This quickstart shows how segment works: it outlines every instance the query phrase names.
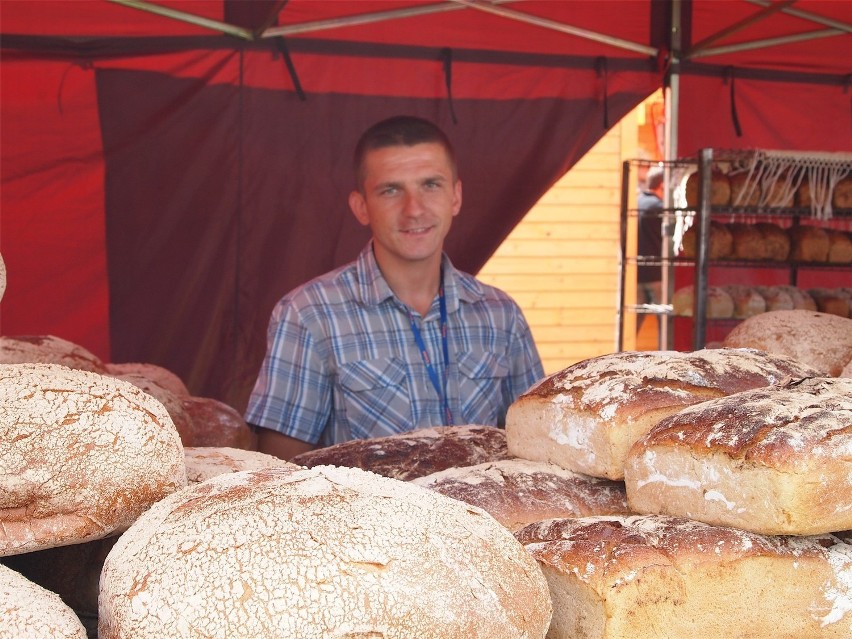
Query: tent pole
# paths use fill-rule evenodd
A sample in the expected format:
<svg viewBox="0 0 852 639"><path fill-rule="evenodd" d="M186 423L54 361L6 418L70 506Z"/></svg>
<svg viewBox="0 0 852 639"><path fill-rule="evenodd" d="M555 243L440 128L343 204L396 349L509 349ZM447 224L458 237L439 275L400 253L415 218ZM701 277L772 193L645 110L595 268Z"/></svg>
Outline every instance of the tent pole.
<svg viewBox="0 0 852 639"><path fill-rule="evenodd" d="M664 209L670 212L673 208L672 161L678 158L677 145L679 94L679 67L682 43L682 29L681 0L673 0L671 4L670 51L669 71L664 92L665 118L664 135ZM675 223L667 213L663 218L662 269L662 303L667 305L671 302L674 290L674 271L670 259L673 255L673 246L672 237ZM661 315L660 350L674 350L674 340L671 315Z"/></svg>

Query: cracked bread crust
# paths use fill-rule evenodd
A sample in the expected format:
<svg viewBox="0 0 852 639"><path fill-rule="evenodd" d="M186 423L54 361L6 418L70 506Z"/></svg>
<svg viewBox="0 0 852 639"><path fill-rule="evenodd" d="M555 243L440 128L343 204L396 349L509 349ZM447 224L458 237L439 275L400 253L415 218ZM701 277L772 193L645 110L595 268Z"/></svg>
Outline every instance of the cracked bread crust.
<svg viewBox="0 0 852 639"><path fill-rule="evenodd" d="M760 533L806 535L852 529L852 378L811 378L744 392L690 407L660 423L630 449L625 468L625 480L629 502L636 512L668 514L693 518L712 524L734 526Z"/></svg>

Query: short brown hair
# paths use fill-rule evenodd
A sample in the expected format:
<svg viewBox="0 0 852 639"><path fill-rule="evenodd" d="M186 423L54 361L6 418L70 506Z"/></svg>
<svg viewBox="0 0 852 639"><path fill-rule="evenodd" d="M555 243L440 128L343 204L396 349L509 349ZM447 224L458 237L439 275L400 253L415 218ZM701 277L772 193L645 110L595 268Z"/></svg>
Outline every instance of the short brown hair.
<svg viewBox="0 0 852 639"><path fill-rule="evenodd" d="M457 177L457 169L455 152L447 135L436 125L431 121L415 116L402 115L392 117L381 121L373 125L362 134L355 148L354 155L354 166L358 188L362 191L365 178L364 159L368 152L377 149L395 146L412 146L423 143L437 143L444 147L450 161L453 178Z"/></svg>

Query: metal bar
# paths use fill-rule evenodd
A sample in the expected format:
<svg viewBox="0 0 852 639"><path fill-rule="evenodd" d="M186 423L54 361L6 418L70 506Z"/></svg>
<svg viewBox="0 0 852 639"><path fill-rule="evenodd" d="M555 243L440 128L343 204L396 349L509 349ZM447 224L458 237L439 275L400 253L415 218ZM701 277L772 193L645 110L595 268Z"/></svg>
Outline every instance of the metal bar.
<svg viewBox="0 0 852 639"><path fill-rule="evenodd" d="M700 53L704 49L710 44L717 41L734 34L776 13L784 8L793 4L797 0L784 0L784 1L771 4L764 7L763 10L709 36L700 42L693 45L690 50L690 54Z"/></svg>
<svg viewBox="0 0 852 639"><path fill-rule="evenodd" d="M843 35L844 31L836 29L825 30L793 35L748 42L732 45L707 49L703 51L690 53L687 57L690 59L720 55L775 46L833 36Z"/></svg>
<svg viewBox="0 0 852 639"><path fill-rule="evenodd" d="M852 25L805 11L793 8L785 8L780 11L786 14L808 20L812 22L844 31L848 33L852 33ZM766 7L772 3L768 0L744 0L747 2Z"/></svg>
<svg viewBox="0 0 852 639"><path fill-rule="evenodd" d="M372 23L439 13L462 10L467 8L455 2L445 2L438 4L424 5L406 8L357 15L297 24L271 27L262 33L261 38L297 35L311 32ZM494 0L495 4L501 4L513 2L518 0Z"/></svg>
<svg viewBox="0 0 852 639"><path fill-rule="evenodd" d="M706 340L708 297L709 245L710 237L712 172L713 150L709 148L700 150L699 163L700 182L699 187L699 204L695 223L699 224L697 231L697 258L695 268L695 276L693 310L693 350L705 348Z"/></svg>
<svg viewBox="0 0 852 639"><path fill-rule="evenodd" d="M461 5L510 19L568 34L654 57L659 53L657 48L606 35L523 13L509 9L497 7L493 3L480 0L452 0Z"/></svg>
<svg viewBox="0 0 852 639"><path fill-rule="evenodd" d="M237 37L249 41L254 40L254 36L250 30L182 11L158 5L142 0L109 0L110 2L170 18Z"/></svg>
<svg viewBox="0 0 852 639"><path fill-rule="evenodd" d="M627 254L627 231L628 217L627 213L629 201L630 175L630 161L624 161L622 171L620 223L619 268L617 315L616 328L617 326L616 342L617 352L624 351L624 315L626 274Z"/></svg>

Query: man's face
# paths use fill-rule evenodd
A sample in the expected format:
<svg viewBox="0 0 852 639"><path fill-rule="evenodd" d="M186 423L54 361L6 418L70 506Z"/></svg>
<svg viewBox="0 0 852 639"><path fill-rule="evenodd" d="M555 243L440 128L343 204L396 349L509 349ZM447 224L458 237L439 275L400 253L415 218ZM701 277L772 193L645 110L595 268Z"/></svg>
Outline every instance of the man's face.
<svg viewBox="0 0 852 639"><path fill-rule="evenodd" d="M356 191L350 194L349 204L360 223L371 227L377 259L386 264L438 260L453 217L458 214L461 204L461 182L455 179L449 158L443 146L437 143L423 143L410 146L392 146L369 151L364 158L364 176L363 193Z"/></svg>

